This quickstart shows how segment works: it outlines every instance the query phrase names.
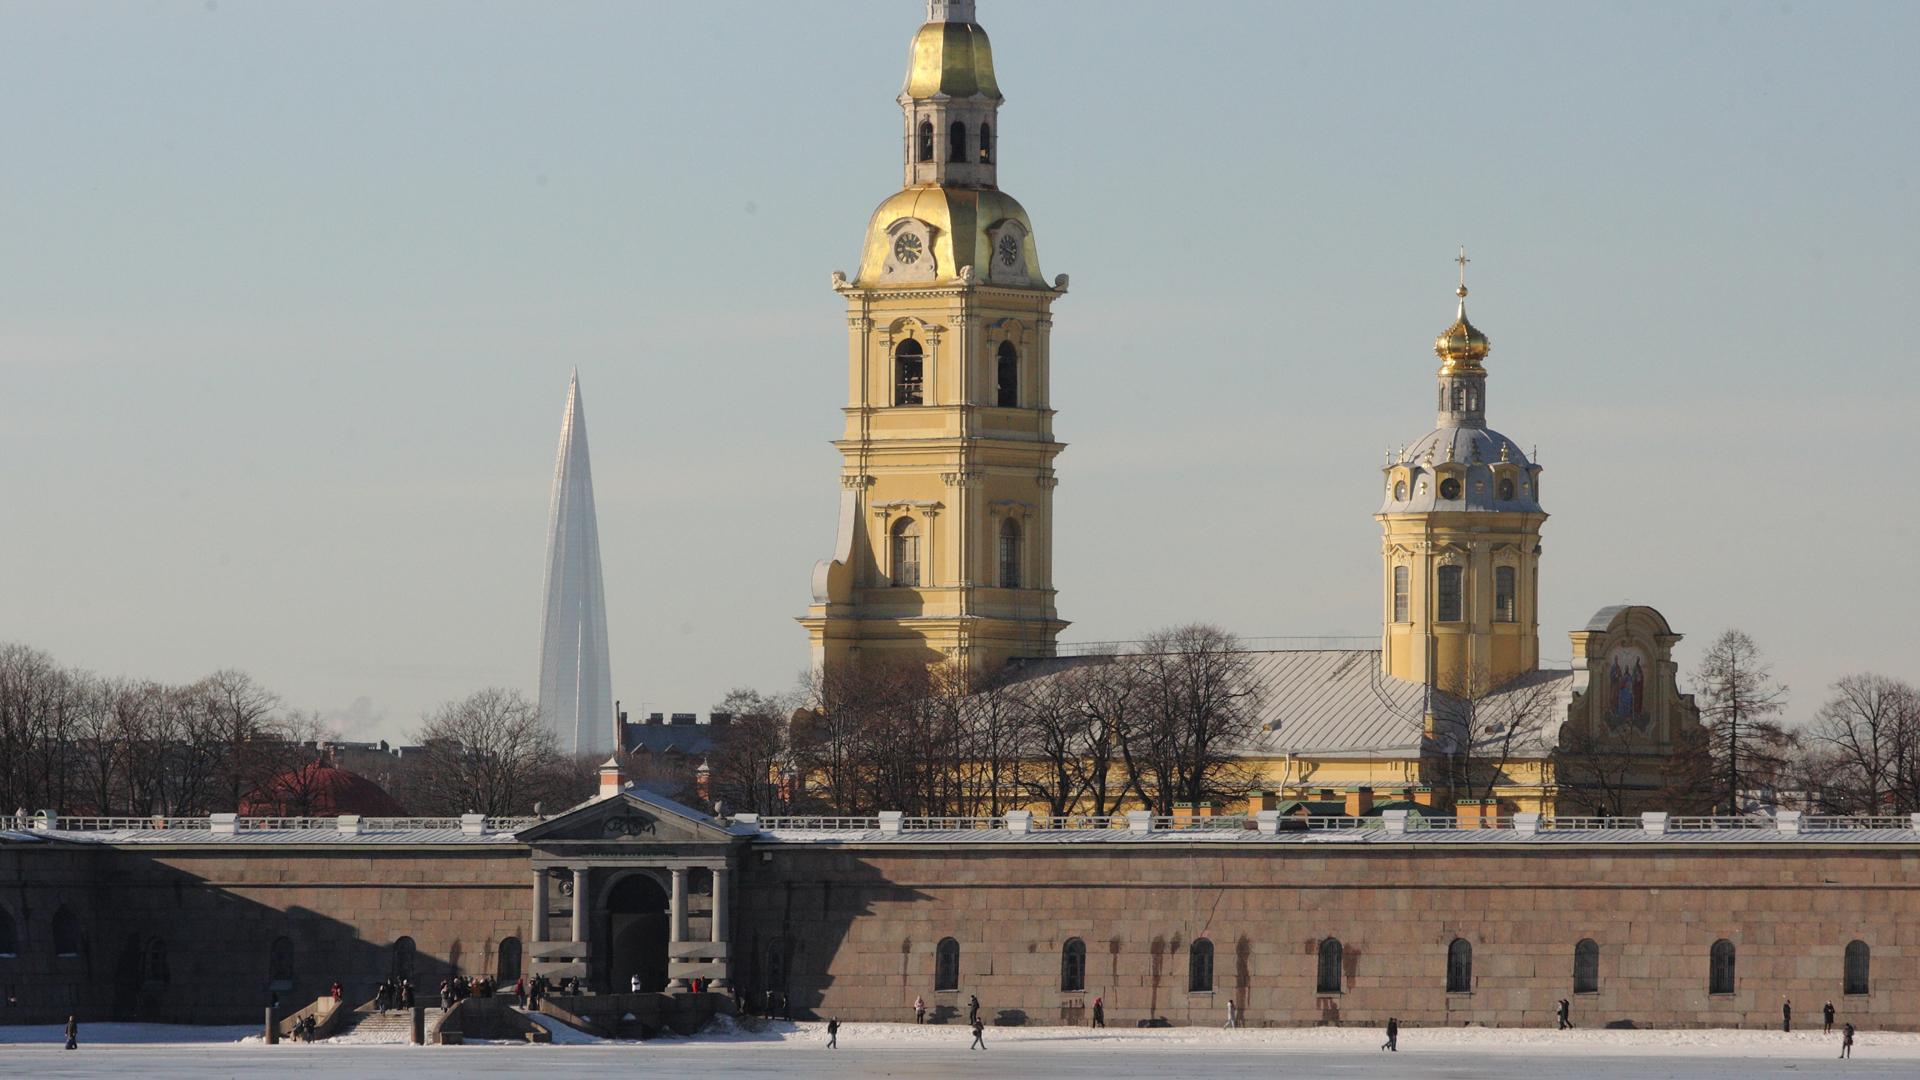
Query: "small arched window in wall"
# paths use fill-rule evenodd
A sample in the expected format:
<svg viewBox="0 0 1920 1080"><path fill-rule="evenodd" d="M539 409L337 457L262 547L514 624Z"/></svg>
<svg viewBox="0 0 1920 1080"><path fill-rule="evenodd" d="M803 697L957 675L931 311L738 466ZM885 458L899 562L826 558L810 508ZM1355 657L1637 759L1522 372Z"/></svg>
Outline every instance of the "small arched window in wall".
<svg viewBox="0 0 1920 1080"><path fill-rule="evenodd" d="M16 926L12 916L5 908L0 908L0 958L12 958L17 956L19 946Z"/></svg>
<svg viewBox="0 0 1920 1080"><path fill-rule="evenodd" d="M1439 567L1436 573L1436 620L1440 622L1462 622L1462 585L1463 567L1449 565Z"/></svg>
<svg viewBox="0 0 1920 1080"><path fill-rule="evenodd" d="M920 535L917 523L912 517L904 517L895 522L890 531L891 564L890 569L891 584L896 587L917 587L920 583Z"/></svg>
<svg viewBox="0 0 1920 1080"><path fill-rule="evenodd" d="M950 162L963 163L967 161L967 132L964 123L956 121L950 125L950 148L949 158Z"/></svg>
<svg viewBox="0 0 1920 1080"><path fill-rule="evenodd" d="M1000 586L1004 588L1020 588L1022 584L1022 528L1019 521L1010 516L1002 520L999 532L999 547L998 554Z"/></svg>
<svg viewBox="0 0 1920 1080"><path fill-rule="evenodd" d="M1062 951L1060 989L1063 992L1081 992L1085 991L1086 947L1081 938L1071 938L1064 944Z"/></svg>
<svg viewBox="0 0 1920 1080"><path fill-rule="evenodd" d="M1393 622L1398 623L1410 623L1409 596L1410 570L1405 564L1393 567Z"/></svg>
<svg viewBox="0 0 1920 1080"><path fill-rule="evenodd" d="M992 160L992 134L990 125L982 123L979 134L979 160L981 164L989 164Z"/></svg>
<svg viewBox="0 0 1920 1080"><path fill-rule="evenodd" d="M1189 993L1211 993L1214 988L1214 945L1209 939L1201 938L1191 943L1189 951Z"/></svg>
<svg viewBox="0 0 1920 1080"><path fill-rule="evenodd" d="M1843 992L1847 995L1864 995L1870 992L1870 948L1863 940L1853 940L1846 946L1844 956L1844 977Z"/></svg>
<svg viewBox="0 0 1920 1080"><path fill-rule="evenodd" d="M409 936L403 936L395 940L391 949L391 975L398 978L412 978L414 971L416 952L414 939Z"/></svg>
<svg viewBox="0 0 1920 1080"><path fill-rule="evenodd" d="M1455 938L1449 945L1447 958L1446 989L1447 993L1470 993L1472 989L1472 945L1464 939Z"/></svg>
<svg viewBox="0 0 1920 1080"><path fill-rule="evenodd" d="M1511 623L1517 620L1516 572L1514 567L1502 566L1495 569L1494 619L1498 622Z"/></svg>
<svg viewBox="0 0 1920 1080"><path fill-rule="evenodd" d="M922 120L918 130L917 162L931 162L934 158L934 128L930 120Z"/></svg>
<svg viewBox="0 0 1920 1080"><path fill-rule="evenodd" d="M1736 970L1736 953L1734 944L1724 938L1714 942L1710 951L1710 963L1709 994L1734 994Z"/></svg>
<svg viewBox="0 0 1920 1080"><path fill-rule="evenodd" d="M936 949L935 991L957 991L959 987L959 946L956 939L948 937L940 940Z"/></svg>
<svg viewBox="0 0 1920 1080"><path fill-rule="evenodd" d="M54 914L51 928L55 956L61 957L71 957L80 955L82 946L79 922L69 908L62 906Z"/></svg>
<svg viewBox="0 0 1920 1080"><path fill-rule="evenodd" d="M1002 341L997 351L996 366L996 404L1001 407L1017 407L1019 403L1019 362L1017 350L1011 341Z"/></svg>
<svg viewBox="0 0 1920 1080"><path fill-rule="evenodd" d="M917 340L909 338L900 342L895 349L895 377L894 406L917 406L923 404L924 368L924 349Z"/></svg>
<svg viewBox="0 0 1920 1080"><path fill-rule="evenodd" d="M1342 946L1338 940L1330 937L1322 941L1318 948L1318 964L1316 986L1316 992L1320 994L1342 994Z"/></svg>
<svg viewBox="0 0 1920 1080"><path fill-rule="evenodd" d="M1573 970L1573 992L1577 994L1597 993L1599 989L1599 949L1596 942L1591 939L1582 939L1576 945Z"/></svg>

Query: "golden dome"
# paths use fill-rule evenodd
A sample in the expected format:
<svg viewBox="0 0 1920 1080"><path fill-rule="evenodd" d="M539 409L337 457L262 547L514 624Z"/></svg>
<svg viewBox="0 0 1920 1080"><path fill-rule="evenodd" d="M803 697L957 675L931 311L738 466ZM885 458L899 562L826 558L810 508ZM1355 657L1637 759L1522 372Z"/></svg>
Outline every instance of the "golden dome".
<svg viewBox="0 0 1920 1080"><path fill-rule="evenodd" d="M931 226L936 280L956 280L960 267L975 267L983 275L995 249L989 231L1010 221L1019 223L1020 249L1027 278L1038 285L1042 280L1030 221L1021 205L1011 196L997 189L949 188L936 185L920 185L901 190L883 202L871 216L856 282L863 285L879 284L893 242L887 230L902 218L915 218Z"/></svg>
<svg viewBox="0 0 1920 1080"><path fill-rule="evenodd" d="M1463 283L1457 290L1457 295L1461 298L1456 321L1435 340L1434 350L1443 362L1441 373L1448 374L1463 371L1481 371L1481 363L1490 351L1490 340L1469 322L1464 312L1464 299L1468 292Z"/></svg>
<svg viewBox="0 0 1920 1080"><path fill-rule="evenodd" d="M997 101L1002 99L994 73L990 44L986 32L972 22L929 22L921 27L912 42L909 71L903 93L906 98L921 100L942 96L953 98L985 97Z"/></svg>

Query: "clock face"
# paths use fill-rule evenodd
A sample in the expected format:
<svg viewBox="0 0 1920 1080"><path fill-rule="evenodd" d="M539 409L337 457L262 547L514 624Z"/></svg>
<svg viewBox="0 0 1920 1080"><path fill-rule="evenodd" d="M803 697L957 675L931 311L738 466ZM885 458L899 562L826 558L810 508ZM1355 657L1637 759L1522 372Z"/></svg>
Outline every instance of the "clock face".
<svg viewBox="0 0 1920 1080"><path fill-rule="evenodd" d="M1017 263L1020 252L1020 246L1018 241L1013 235L1003 235L998 242L998 256L1003 265L1011 268Z"/></svg>
<svg viewBox="0 0 1920 1080"><path fill-rule="evenodd" d="M895 260L904 265L910 265L916 263L922 255L922 242L919 236L911 233L905 233L897 238L893 250Z"/></svg>

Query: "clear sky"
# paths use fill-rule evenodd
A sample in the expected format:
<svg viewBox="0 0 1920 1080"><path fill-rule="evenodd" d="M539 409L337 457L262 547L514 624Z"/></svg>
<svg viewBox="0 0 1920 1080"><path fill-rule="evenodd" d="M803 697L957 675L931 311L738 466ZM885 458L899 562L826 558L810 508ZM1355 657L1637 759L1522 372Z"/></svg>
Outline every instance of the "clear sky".
<svg viewBox="0 0 1920 1080"><path fill-rule="evenodd" d="M536 690L548 489L569 369L579 366L592 444L617 694L631 710L706 710L733 685L786 689L804 666L809 569L832 545L846 333L828 271L853 269L867 214L899 185L898 94L919 0L818 3L11 2L0 16L0 634L101 672L180 680L235 666L363 737L402 735L432 705L491 683ZM1652 603L1684 634L1683 669L1721 628L1744 627L1773 657L1803 719L1838 675L1870 669L1913 679L1916 507L1907 464L1919 400L1913 308L1920 290L1919 4L1326 4L980 0L1003 91L1000 179L1031 213L1044 272L1073 277L1054 324L1059 602L1070 642L1133 638L1176 621L1214 621L1246 636L1378 633L1379 471L1384 451L1431 428L1434 336L1452 319L1455 245L1469 247L1473 321L1491 336L1489 419L1544 464L1543 654L1565 659L1568 631L1608 602Z"/></svg>

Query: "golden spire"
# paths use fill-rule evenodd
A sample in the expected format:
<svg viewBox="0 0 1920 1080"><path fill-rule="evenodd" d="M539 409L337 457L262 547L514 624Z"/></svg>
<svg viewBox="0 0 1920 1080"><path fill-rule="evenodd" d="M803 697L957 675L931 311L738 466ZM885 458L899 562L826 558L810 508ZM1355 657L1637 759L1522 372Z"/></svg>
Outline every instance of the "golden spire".
<svg viewBox="0 0 1920 1080"><path fill-rule="evenodd" d="M1435 340L1435 352L1443 361L1440 374L1483 373L1481 362L1490 350L1490 340L1467 320L1464 304L1468 291L1465 281L1465 268L1470 261L1462 246L1456 261L1460 268L1459 284L1455 292L1459 302L1455 322Z"/></svg>

